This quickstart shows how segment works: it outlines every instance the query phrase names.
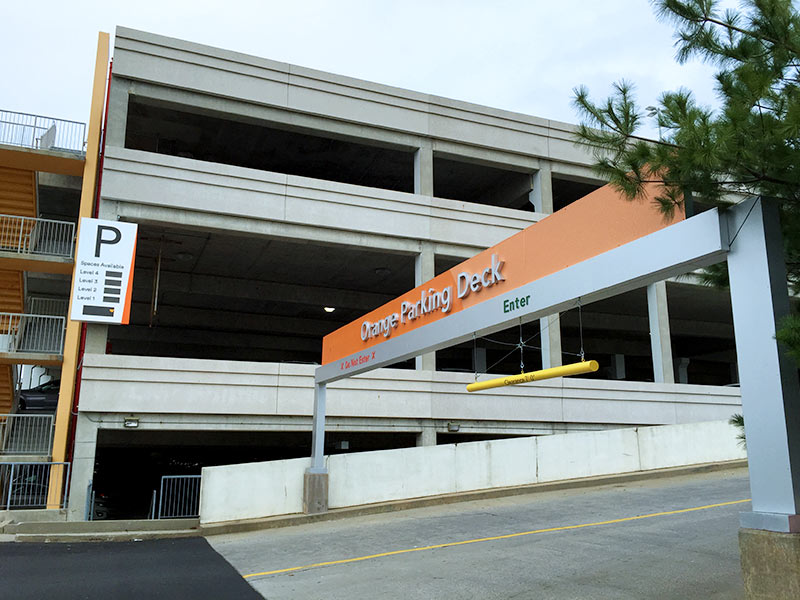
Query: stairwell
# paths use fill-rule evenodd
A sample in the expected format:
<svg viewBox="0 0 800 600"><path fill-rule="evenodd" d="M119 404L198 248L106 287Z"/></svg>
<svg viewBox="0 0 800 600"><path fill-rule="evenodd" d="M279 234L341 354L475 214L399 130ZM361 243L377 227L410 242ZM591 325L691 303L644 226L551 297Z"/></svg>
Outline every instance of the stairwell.
<svg viewBox="0 0 800 600"><path fill-rule="evenodd" d="M35 217L37 208L36 175L33 171L9 168L0 166L0 214ZM0 313L24 313L24 273L20 271L0 270ZM8 414L13 407L14 391L13 365L0 364L0 414ZM17 231L3 231L0 235L0 247L13 247L20 233L17 227ZM0 319L0 336L7 331L9 325L8 319Z"/></svg>
<svg viewBox="0 0 800 600"><path fill-rule="evenodd" d="M32 217L36 217L36 180L34 171L8 168L0 166L0 214Z"/></svg>

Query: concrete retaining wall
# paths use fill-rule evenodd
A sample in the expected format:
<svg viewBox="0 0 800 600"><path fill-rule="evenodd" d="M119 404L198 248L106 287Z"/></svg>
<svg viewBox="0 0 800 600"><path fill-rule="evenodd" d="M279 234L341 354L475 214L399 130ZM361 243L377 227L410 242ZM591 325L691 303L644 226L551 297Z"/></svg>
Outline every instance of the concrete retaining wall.
<svg viewBox="0 0 800 600"><path fill-rule="evenodd" d="M310 458L296 459L203 468L202 475L200 505L200 513L205 521L228 521L302 512L303 484L304 472L310 465Z"/></svg>
<svg viewBox="0 0 800 600"><path fill-rule="evenodd" d="M699 423L581 433L336 455L328 457L330 509L419 497L584 477L746 458L746 453L736 443L736 429L723 420ZM203 468L200 513L201 524L257 518L302 512L303 473L310 459L289 460Z"/></svg>

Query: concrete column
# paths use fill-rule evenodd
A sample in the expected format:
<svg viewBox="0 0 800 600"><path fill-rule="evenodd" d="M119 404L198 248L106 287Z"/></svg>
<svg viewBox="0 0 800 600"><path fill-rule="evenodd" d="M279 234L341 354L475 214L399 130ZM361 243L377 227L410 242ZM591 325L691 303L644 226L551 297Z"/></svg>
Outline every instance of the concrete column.
<svg viewBox="0 0 800 600"><path fill-rule="evenodd" d="M766 199L755 199L740 203L728 212L728 231L732 239L728 259L730 286L749 467L752 511L741 514L741 526L745 528L800 534L800 396L797 365L774 339L779 322L790 312L781 232L777 204Z"/></svg>
<svg viewBox="0 0 800 600"><path fill-rule="evenodd" d="M104 200L101 198L100 204L98 208L98 219L104 219L114 221L118 220L118 215L117 210L118 206L117 202L113 201Z"/></svg>
<svg viewBox="0 0 800 600"><path fill-rule="evenodd" d="M668 305L666 289L666 283L662 281L647 286L647 298L654 381L660 383L675 383L671 344L671 337L668 312Z"/></svg>
<svg viewBox="0 0 800 600"><path fill-rule="evenodd" d="M414 193L429 196L434 196L433 175L433 155L432 144L430 140L426 139L421 142L420 146L415 153L414 162Z"/></svg>
<svg viewBox="0 0 800 600"><path fill-rule="evenodd" d="M415 265L415 286L421 285L433 278L435 275L435 257L432 243L427 242L421 242L421 252L416 256ZM435 351L415 357L415 368L418 370L436 371Z"/></svg>
<svg viewBox="0 0 800 600"><path fill-rule="evenodd" d="M437 434L434 425L423 425L420 433L417 433L416 446L435 446L437 442Z"/></svg>
<svg viewBox="0 0 800 600"><path fill-rule="evenodd" d="M76 421L75 442L73 458L71 467L70 486L67 513L67 519L73 521L86 520L89 487L93 482L93 478L95 463L98 427L96 423L88 419L85 414L79 414Z"/></svg>
<svg viewBox="0 0 800 600"><path fill-rule="evenodd" d="M626 376L625 361L625 355L621 354L612 354L611 359L612 357L611 367L610 365L611 378L615 380L624 380Z"/></svg>
<svg viewBox="0 0 800 600"><path fill-rule="evenodd" d="M688 367L690 363L690 359L683 357L678 359L677 378L677 382L683 384L688 384Z"/></svg>
<svg viewBox="0 0 800 600"><path fill-rule="evenodd" d="M540 319L540 329L542 368L545 369L563 365L562 354L560 324L560 314L554 314Z"/></svg>
<svg viewBox="0 0 800 600"><path fill-rule="evenodd" d="M533 188L530 195L530 201L534 206L536 212L551 214L554 208L553 205L552 184L551 167L549 162L541 161L540 168L533 176Z"/></svg>
<svg viewBox="0 0 800 600"><path fill-rule="evenodd" d="M85 352L92 354L106 354L108 327L108 325L98 324L87 324Z"/></svg>
<svg viewBox="0 0 800 600"><path fill-rule="evenodd" d="M473 351L473 371L476 373L487 373L487 353L486 348L480 347L475 347Z"/></svg>
<svg viewBox="0 0 800 600"><path fill-rule="evenodd" d="M107 128L106 135L106 144L110 146L124 147L126 131L127 121L130 82L124 79L114 78L111 83L109 96Z"/></svg>

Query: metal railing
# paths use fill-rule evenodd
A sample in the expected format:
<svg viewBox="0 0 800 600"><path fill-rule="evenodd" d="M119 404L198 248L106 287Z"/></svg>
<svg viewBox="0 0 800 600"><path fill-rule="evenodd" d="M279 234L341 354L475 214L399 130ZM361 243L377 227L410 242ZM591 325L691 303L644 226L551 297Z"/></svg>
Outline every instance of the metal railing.
<svg viewBox="0 0 800 600"><path fill-rule="evenodd" d="M4 144L36 149L64 151L81 155L85 154L85 137L86 125L83 123L18 112L0 110L0 144Z"/></svg>
<svg viewBox="0 0 800 600"><path fill-rule="evenodd" d="M32 314L50 316L66 316L68 311L68 299L49 298L34 296L29 296L26 300L27 313Z"/></svg>
<svg viewBox="0 0 800 600"><path fill-rule="evenodd" d="M12 313L0 313L0 352L13 353L17 352L24 353L62 354L66 317L62 316L52 316Z"/></svg>
<svg viewBox="0 0 800 600"><path fill-rule="evenodd" d="M53 430L53 415L4 414L0 414L0 454L7 455L40 455L47 456L51 453Z"/></svg>
<svg viewBox="0 0 800 600"><path fill-rule="evenodd" d="M75 235L75 223L69 222L1 214L0 219L0 250L13 252L20 254L50 256L73 258Z"/></svg>
<svg viewBox="0 0 800 600"><path fill-rule="evenodd" d="M199 504L201 475L177 475L175 476L162 476L161 481L158 506L158 519L199 517Z"/></svg>
<svg viewBox="0 0 800 600"><path fill-rule="evenodd" d="M63 485L69 479L70 463L58 462L17 462L13 463L0 463L0 510L11 510L57 508L64 508L66 504L67 485ZM57 486L50 486L58 480L62 482L62 493L56 494Z"/></svg>

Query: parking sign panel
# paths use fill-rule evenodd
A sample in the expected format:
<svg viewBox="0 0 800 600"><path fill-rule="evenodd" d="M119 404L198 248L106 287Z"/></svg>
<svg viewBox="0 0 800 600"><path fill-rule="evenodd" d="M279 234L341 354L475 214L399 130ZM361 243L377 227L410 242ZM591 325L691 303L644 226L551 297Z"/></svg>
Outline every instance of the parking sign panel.
<svg viewBox="0 0 800 600"><path fill-rule="evenodd" d="M76 253L75 274L73 280L71 320L78 321L115 324L127 324L129 319L134 261L138 226L136 224L87 218L82 218Z"/></svg>

